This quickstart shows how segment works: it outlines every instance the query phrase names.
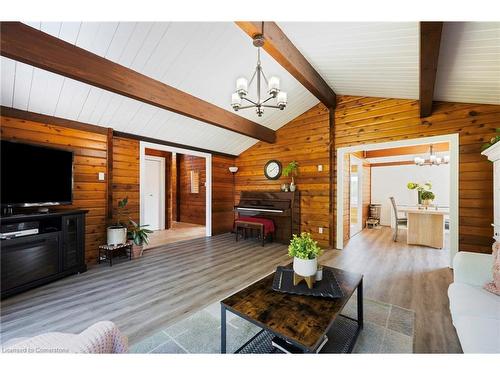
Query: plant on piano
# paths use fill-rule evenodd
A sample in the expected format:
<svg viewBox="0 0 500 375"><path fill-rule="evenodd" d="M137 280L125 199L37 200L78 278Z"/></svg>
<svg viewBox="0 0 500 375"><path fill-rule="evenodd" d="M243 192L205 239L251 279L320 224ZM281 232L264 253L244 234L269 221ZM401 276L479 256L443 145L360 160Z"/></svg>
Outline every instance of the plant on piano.
<svg viewBox="0 0 500 375"><path fill-rule="evenodd" d="M292 191L296 190L291 186L295 186L294 176L296 176L297 175L298 167L299 166L297 161L291 161L283 170L283 175L287 177L290 176L291 176L291 182L290 186Z"/></svg>
<svg viewBox="0 0 500 375"><path fill-rule="evenodd" d="M301 276L307 277L315 275L318 266L317 259L322 253L322 249L318 246L317 241L313 240L311 234L303 231L299 236L295 234L293 235L288 248L288 255L294 258L293 266L295 273Z"/></svg>

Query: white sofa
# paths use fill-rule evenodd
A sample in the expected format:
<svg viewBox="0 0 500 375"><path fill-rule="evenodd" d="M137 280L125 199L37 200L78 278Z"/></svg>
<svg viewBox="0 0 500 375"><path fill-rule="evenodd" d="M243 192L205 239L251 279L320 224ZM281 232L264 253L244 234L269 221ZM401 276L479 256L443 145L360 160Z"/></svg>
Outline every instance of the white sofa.
<svg viewBox="0 0 500 375"><path fill-rule="evenodd" d="M483 289L483 285L492 279L492 267L493 259L492 255L466 252L458 252L454 258L453 264L454 274L454 281L449 287L448 292L451 315L464 353L500 353L500 297Z"/></svg>

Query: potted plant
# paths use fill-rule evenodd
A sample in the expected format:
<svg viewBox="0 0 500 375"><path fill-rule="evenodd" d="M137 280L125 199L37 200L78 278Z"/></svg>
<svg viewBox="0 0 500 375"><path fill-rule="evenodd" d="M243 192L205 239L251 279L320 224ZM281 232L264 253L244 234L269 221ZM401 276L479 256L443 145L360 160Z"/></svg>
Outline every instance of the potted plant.
<svg viewBox="0 0 500 375"><path fill-rule="evenodd" d="M424 206L429 206L435 198L435 196L433 192L429 191L423 191L421 194L421 196L422 202Z"/></svg>
<svg viewBox="0 0 500 375"><path fill-rule="evenodd" d="M287 177L291 175L290 191L292 191L292 192L296 190L296 187L294 179L298 170L298 162L294 161L291 161L283 170L283 175Z"/></svg>
<svg viewBox="0 0 500 375"><path fill-rule="evenodd" d="M121 220L123 216L127 214L128 196L118 201L117 216L117 220L115 224L108 227L107 230L107 244L110 245L122 244L127 242L127 225L122 224Z"/></svg>
<svg viewBox="0 0 500 375"><path fill-rule="evenodd" d="M417 190L418 196L418 204L422 204L422 196L421 196L424 191L430 191L432 188L432 186L430 182L426 182L425 184L421 185L417 183L411 182L410 181L407 185L407 188L411 190Z"/></svg>
<svg viewBox="0 0 500 375"><path fill-rule="evenodd" d="M496 128L496 135L490 139L491 140L487 143L483 144L481 151L483 151L485 150L499 141L500 141L500 128Z"/></svg>
<svg viewBox="0 0 500 375"><path fill-rule="evenodd" d="M133 258L137 258L142 256L144 244L148 244L148 240L149 234L154 231L144 228L150 225L140 225L131 219L129 217L130 228L128 232L128 236L133 243L132 250Z"/></svg>
<svg viewBox="0 0 500 375"><path fill-rule="evenodd" d="M293 267L295 273L301 276L307 277L315 275L318 267L318 263L317 258L321 255L322 251L317 242L313 240L310 233L303 232L298 236L294 234L290 242L288 249L288 255L294 258Z"/></svg>

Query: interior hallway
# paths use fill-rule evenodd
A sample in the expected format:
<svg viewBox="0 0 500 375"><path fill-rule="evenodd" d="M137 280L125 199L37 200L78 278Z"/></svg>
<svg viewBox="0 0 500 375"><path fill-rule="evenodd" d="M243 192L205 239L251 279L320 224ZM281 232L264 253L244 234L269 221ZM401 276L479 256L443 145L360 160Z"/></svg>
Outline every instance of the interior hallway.
<svg viewBox="0 0 500 375"><path fill-rule="evenodd" d="M206 227L203 225L194 224L182 222L177 222L173 221L170 229L166 230L161 230L155 231L150 235L149 240L149 244L145 248L145 250L151 249L160 246L181 241L189 240L206 236Z"/></svg>

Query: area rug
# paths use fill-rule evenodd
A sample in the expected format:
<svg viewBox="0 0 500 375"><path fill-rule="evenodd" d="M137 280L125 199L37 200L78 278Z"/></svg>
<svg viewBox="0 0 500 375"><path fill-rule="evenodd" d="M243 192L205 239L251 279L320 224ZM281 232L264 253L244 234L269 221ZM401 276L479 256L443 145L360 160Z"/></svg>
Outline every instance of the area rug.
<svg viewBox="0 0 500 375"><path fill-rule="evenodd" d="M170 326L159 329L156 333L129 348L131 353L220 353L220 303L217 302ZM414 311L405 309L397 306L368 299L364 299L364 328L361 332L353 349L353 353L413 353L415 315ZM260 328L227 311L227 352L231 354L261 330ZM354 295L344 309L343 315L356 318L356 300Z"/></svg>

